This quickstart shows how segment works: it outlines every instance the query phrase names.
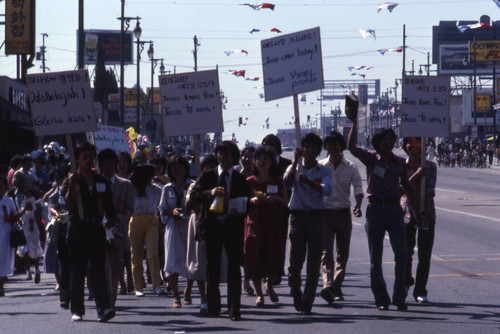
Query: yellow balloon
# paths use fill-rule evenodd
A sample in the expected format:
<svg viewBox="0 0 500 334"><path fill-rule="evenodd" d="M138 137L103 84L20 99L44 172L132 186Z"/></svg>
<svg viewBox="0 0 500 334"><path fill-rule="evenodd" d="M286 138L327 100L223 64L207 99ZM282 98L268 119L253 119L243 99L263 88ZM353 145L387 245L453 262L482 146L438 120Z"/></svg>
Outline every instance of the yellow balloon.
<svg viewBox="0 0 500 334"><path fill-rule="evenodd" d="M126 130L126 131L128 134L129 139L131 140L135 140L138 136L138 134L136 133L134 128L132 127L131 127Z"/></svg>

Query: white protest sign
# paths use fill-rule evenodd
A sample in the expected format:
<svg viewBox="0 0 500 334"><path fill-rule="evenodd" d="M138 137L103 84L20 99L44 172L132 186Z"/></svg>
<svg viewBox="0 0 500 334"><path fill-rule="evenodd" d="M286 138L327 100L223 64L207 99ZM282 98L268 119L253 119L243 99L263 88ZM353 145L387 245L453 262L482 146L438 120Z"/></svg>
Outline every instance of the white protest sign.
<svg viewBox="0 0 500 334"><path fill-rule="evenodd" d="M223 132L223 123L218 74L218 70L210 70L206 71L201 71L160 76L161 111L164 131L164 136L194 135L212 132Z"/></svg>
<svg viewBox="0 0 500 334"><path fill-rule="evenodd" d="M99 152L105 149L110 148L116 152L124 151L129 152L129 146L126 137L124 129L121 127L110 126L98 124L97 127L97 131L94 132L94 140L97 152ZM86 136L90 138L90 133Z"/></svg>
<svg viewBox="0 0 500 334"><path fill-rule="evenodd" d="M265 101L268 101L292 95L316 90L324 88L320 33L320 27L314 28L261 41L261 48L265 96Z"/></svg>
<svg viewBox="0 0 500 334"><path fill-rule="evenodd" d="M89 75L87 70L78 70L74 71L27 74L27 85L29 93L29 100L35 132L36 136L67 134L90 131L96 131L96 121L93 106L93 102L90 85Z"/></svg>
<svg viewBox="0 0 500 334"><path fill-rule="evenodd" d="M402 133L403 137L442 137L448 135L449 112L450 78L443 76L406 76L403 80L402 107L402 117L401 119Z"/></svg>

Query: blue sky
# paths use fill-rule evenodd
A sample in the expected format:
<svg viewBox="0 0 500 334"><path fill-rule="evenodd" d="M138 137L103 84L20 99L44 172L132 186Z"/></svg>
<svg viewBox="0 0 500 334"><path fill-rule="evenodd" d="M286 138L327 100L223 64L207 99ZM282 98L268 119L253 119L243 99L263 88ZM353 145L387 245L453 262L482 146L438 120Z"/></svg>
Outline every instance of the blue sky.
<svg viewBox="0 0 500 334"><path fill-rule="evenodd" d="M198 66L200 70L213 69L218 65L220 85L228 99L227 108L223 115L225 123L224 139L229 139L234 131L241 144L248 140L258 142L268 133L275 133L278 128L286 128L293 114L293 102L291 97L267 102L259 98L262 75L260 40L277 36L271 29L276 27L284 33L289 33L319 26L321 30L324 76L325 80L354 79L363 79L359 76L351 76L347 66L374 66L371 70L363 72L367 79L380 79L383 92L394 85L394 80L401 77L402 53L386 53L383 57L376 49L395 48L402 46L403 24L406 24L407 40L407 70L413 59L416 66L427 63L427 53L432 51L432 25L438 25L440 20L479 20L480 16L486 14L494 21L500 16L500 10L492 0L435 0L408 0L394 1L399 4L391 13L386 10L376 13L380 1L362 0L340 1L314 0L276 0L270 2L276 5L275 10L265 9L257 10L239 5L245 1L215 0L200 1L196 0L127 0L125 4L125 16L141 16L142 40L153 40L155 48L155 58L164 58L167 71L193 72L193 36L197 36L200 44L198 52ZM42 43L41 33L46 33L47 65L51 71L73 70L76 65L77 1L44 0L37 2L37 49ZM121 0L85 0L85 29L102 29L119 30ZM301 121L305 121L307 114L314 118L319 112L318 92L307 93L308 104L300 104ZM0 75L15 76L15 56L5 57L2 52L0 59ZM144 50L141 63L141 87L151 86L150 63ZM136 81L136 65L128 65L125 74L125 85L132 88ZM248 81L227 73L228 70L242 70L246 70L246 77L261 77L259 81ZM358 29L376 29L377 39L369 38L363 39ZM235 53L227 57L224 51L242 49L248 51L248 55ZM237 127L238 116L248 118L246 126ZM40 72L41 62L36 62L30 73ZM266 116L270 118L270 129L262 129ZM254 28L262 29L259 33L248 33ZM136 25L132 21L131 30ZM2 34L5 26L0 26Z"/></svg>

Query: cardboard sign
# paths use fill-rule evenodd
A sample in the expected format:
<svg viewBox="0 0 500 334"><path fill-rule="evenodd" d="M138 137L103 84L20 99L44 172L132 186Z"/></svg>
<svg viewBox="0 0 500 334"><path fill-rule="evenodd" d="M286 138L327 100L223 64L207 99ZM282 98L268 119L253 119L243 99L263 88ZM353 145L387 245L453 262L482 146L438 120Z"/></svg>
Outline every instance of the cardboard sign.
<svg viewBox="0 0 500 334"><path fill-rule="evenodd" d="M32 118L36 136L67 134L90 131L94 131L97 129L89 78L88 70L78 70L74 71L56 72L33 74L27 74L27 85L29 93L29 102L32 113Z"/></svg>
<svg viewBox="0 0 500 334"><path fill-rule="evenodd" d="M124 151L129 152L129 146L126 137L124 129L120 127L109 126L98 124L97 127L97 131L94 132L94 139L97 152L99 152L105 149L110 148L117 152ZM87 135L90 141L90 133Z"/></svg>
<svg viewBox="0 0 500 334"><path fill-rule="evenodd" d="M261 41L261 48L265 96L265 101L268 101L296 94L303 93L324 88L320 33L319 27L314 28Z"/></svg>
<svg viewBox="0 0 500 334"><path fill-rule="evenodd" d="M448 135L449 113L450 77L442 76L408 76L403 79L402 108L402 116L401 120L402 130L403 137L443 137Z"/></svg>
<svg viewBox="0 0 500 334"><path fill-rule="evenodd" d="M218 74L218 70L210 70L206 71L201 71L160 76L161 110L164 132L164 136L193 135L214 132L223 132L223 123Z"/></svg>

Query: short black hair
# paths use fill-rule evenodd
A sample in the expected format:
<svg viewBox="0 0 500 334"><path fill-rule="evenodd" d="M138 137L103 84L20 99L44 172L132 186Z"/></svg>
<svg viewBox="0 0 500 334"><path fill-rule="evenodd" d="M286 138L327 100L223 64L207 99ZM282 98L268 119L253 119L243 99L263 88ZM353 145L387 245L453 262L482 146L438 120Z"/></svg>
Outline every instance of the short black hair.
<svg viewBox="0 0 500 334"><path fill-rule="evenodd" d="M228 151L231 153L233 160L233 166L238 164L239 162L240 154L238 146L233 142L228 140L224 141L222 141L217 144L215 150L215 152L216 156L218 152L224 152Z"/></svg>
<svg viewBox="0 0 500 334"><path fill-rule="evenodd" d="M306 143L310 143L314 145L318 148L318 156L322 149L323 143L320 137L314 133L311 132L302 137L301 142L301 146L304 147Z"/></svg>
<svg viewBox="0 0 500 334"><path fill-rule="evenodd" d="M174 177L171 172L171 170L172 166L178 164L185 168L185 174L184 176L185 180L189 178L190 174L190 166L188 161L184 156L176 154L174 154L169 158L167 166L167 173L169 177L172 181L176 181Z"/></svg>
<svg viewBox="0 0 500 334"><path fill-rule="evenodd" d="M21 163L22 157L20 155L16 154L11 158L9 162L9 166L12 168L14 168L18 167Z"/></svg>
<svg viewBox="0 0 500 334"><path fill-rule="evenodd" d="M25 154L21 157L21 164L23 164L29 161L33 161L33 159L31 155L32 154L27 153Z"/></svg>
<svg viewBox="0 0 500 334"><path fill-rule="evenodd" d="M323 143L324 145L325 150L326 149L326 145L332 143L337 142L341 147L341 149L342 151L346 149L346 143L344 137L339 132L335 131L331 131L324 139Z"/></svg>
<svg viewBox="0 0 500 334"><path fill-rule="evenodd" d="M246 153L248 151L255 152L256 150L254 146L247 146L242 150L241 155L242 158Z"/></svg>
<svg viewBox="0 0 500 334"><path fill-rule="evenodd" d="M406 148L406 144L410 141L409 140L413 138L419 140L421 143L421 137L404 137L403 140L403 147L402 147L404 151L404 152L408 154L408 152Z"/></svg>
<svg viewBox="0 0 500 334"><path fill-rule="evenodd" d="M87 141L85 141L83 142L78 144L75 149L74 153L75 159L78 159L81 152L90 152L94 154L95 156L96 152L96 149L94 145Z"/></svg>
<svg viewBox="0 0 500 334"><path fill-rule="evenodd" d="M118 163L118 157L114 150L110 149L111 148L107 148L105 149L104 149L99 153L97 157L99 166L101 167L105 160L111 159L112 160L116 163Z"/></svg>
<svg viewBox="0 0 500 334"><path fill-rule="evenodd" d="M397 138L396 134L395 133L392 129L388 128L384 128L380 130L380 132L374 135L371 141L371 143L376 152L380 152L379 151L378 147L383 138L387 135L389 135L393 138L394 142Z"/></svg>
<svg viewBox="0 0 500 334"><path fill-rule="evenodd" d="M281 154L282 152L282 145L280 140L279 137L273 134L267 134L263 139L261 143L261 145L266 145L276 147L278 150L278 154Z"/></svg>
<svg viewBox="0 0 500 334"><path fill-rule="evenodd" d="M216 156L213 154L208 154L210 155L206 155L203 159L200 166L202 172L205 167L205 166L209 164L212 164L217 167L218 163Z"/></svg>

